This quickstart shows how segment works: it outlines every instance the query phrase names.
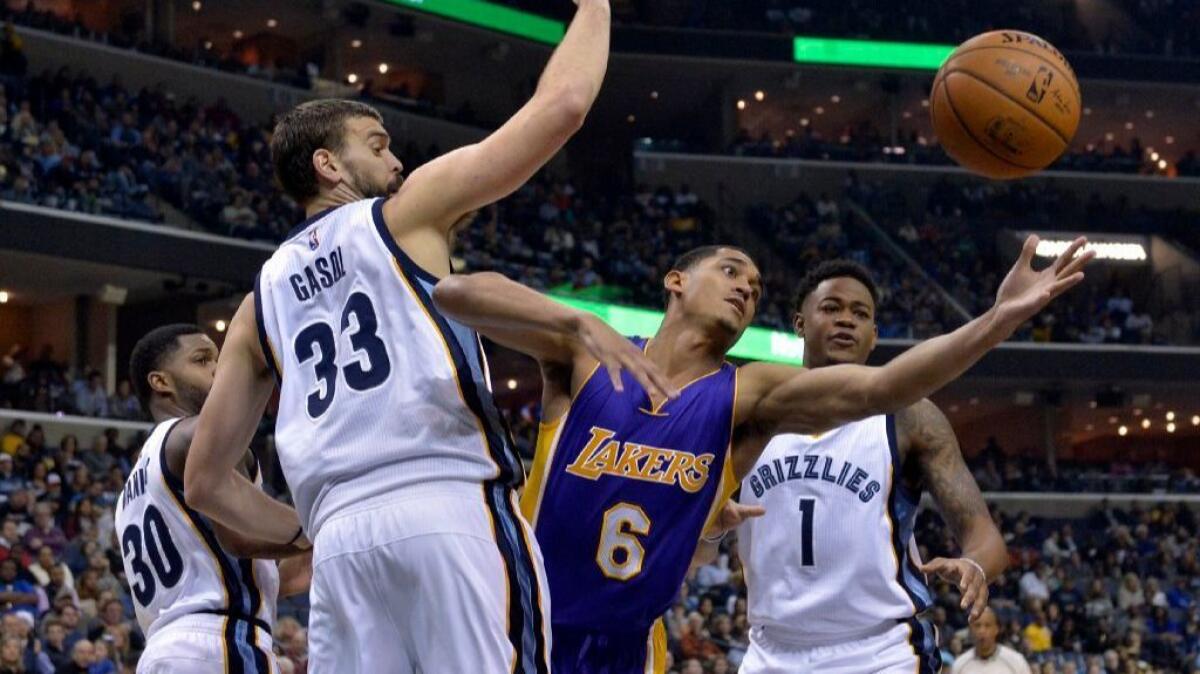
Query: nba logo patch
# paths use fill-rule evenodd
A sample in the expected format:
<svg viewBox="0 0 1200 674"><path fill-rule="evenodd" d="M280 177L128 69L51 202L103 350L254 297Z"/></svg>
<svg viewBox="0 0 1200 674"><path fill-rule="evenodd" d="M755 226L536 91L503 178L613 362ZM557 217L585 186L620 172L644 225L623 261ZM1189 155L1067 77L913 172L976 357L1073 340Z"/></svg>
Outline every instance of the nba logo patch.
<svg viewBox="0 0 1200 674"><path fill-rule="evenodd" d="M315 251L319 248L319 242L317 229L314 229L309 232L308 243L310 250Z"/></svg>

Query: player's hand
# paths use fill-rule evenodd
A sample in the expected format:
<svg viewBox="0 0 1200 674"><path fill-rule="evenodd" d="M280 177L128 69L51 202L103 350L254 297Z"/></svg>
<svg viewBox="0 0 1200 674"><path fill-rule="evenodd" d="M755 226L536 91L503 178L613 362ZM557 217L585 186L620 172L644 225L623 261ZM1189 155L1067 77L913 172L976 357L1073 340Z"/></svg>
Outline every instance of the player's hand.
<svg viewBox="0 0 1200 674"><path fill-rule="evenodd" d="M721 510L714 524L713 530L705 533L710 538L714 538L718 535L722 535L735 529L743 523L751 519L765 515L767 510L762 506L741 504L730 499Z"/></svg>
<svg viewBox="0 0 1200 674"><path fill-rule="evenodd" d="M957 584L961 597L960 608L968 612L969 622L973 622L981 616L988 603L989 595L987 580L977 564L963 558L950 559L939 557L919 566L920 571L928 575L935 575L943 579Z"/></svg>
<svg viewBox="0 0 1200 674"><path fill-rule="evenodd" d="M645 353L629 340L618 333L594 315L585 313L581 318L577 330L577 335L584 348L608 371L614 390L620 392L624 390L621 375L622 370L629 371L652 397L675 399L679 397L679 393L657 366L646 357Z"/></svg>
<svg viewBox="0 0 1200 674"><path fill-rule="evenodd" d="M280 564L279 584L278 594L281 598L308 592L313 577L312 558L313 554L311 549L301 554L284 560Z"/></svg>
<svg viewBox="0 0 1200 674"><path fill-rule="evenodd" d="M1086 237L1079 237L1047 268L1040 271L1033 270L1032 263L1039 241L1037 235L1030 235L1025 241L1019 258L998 289L995 308L1005 325L1016 327L1033 317L1055 298L1081 282L1084 277L1083 269L1095 256L1095 251L1087 251L1077 255L1087 242Z"/></svg>

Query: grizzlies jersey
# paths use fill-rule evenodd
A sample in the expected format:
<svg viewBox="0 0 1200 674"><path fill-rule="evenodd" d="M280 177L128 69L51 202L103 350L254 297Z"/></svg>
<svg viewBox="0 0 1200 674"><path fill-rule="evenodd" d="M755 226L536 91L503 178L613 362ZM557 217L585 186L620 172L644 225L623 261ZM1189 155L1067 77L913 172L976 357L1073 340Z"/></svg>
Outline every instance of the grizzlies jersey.
<svg viewBox="0 0 1200 674"><path fill-rule="evenodd" d="M383 198L351 203L323 212L302 223L264 265L255 287L256 316L263 350L280 380L280 400L275 432L279 459L306 532L313 540L329 515L418 486L434 486L438 483L479 484L492 481L487 493L492 510L512 511L501 489L520 483L524 475L489 389L487 368L479 338L472 330L441 315L431 302L432 290L438 279L417 266L398 246L383 221Z"/></svg>
<svg viewBox="0 0 1200 674"><path fill-rule="evenodd" d="M874 416L818 435L783 434L773 438L741 486L740 503L764 506L767 514L744 523L738 530L739 555L745 567L748 587L748 611L751 624L785 636L791 642L819 645L849 640L891 621L907 621L931 605L932 597L917 567L913 529L920 494L910 494L899 477L894 416ZM932 637L915 624L912 637L918 641Z"/></svg>
<svg viewBox="0 0 1200 674"><path fill-rule="evenodd" d="M542 425L533 473L521 503L542 548L553 607L551 618L554 626L645 635L674 599L685 576L704 527L735 487L729 455L736 382L736 367L726 362L717 370L683 388L679 398L652 408L647 393L631 375L622 371L624 393L615 392L606 371L592 372L563 418Z"/></svg>
<svg viewBox="0 0 1200 674"><path fill-rule="evenodd" d="M224 615L224 636L229 654L242 653L250 662L267 660L256 642L256 632L250 624L258 625L268 633L274 621L279 579L275 562L235 558L221 548L209 520L187 506L183 494L182 476L172 474L166 463L164 448L168 437L180 419L174 419L158 424L148 438L116 503L115 527L138 622L148 639L179 618L198 613ZM262 482L256 467L254 481ZM264 666L246 671L266 671Z"/></svg>

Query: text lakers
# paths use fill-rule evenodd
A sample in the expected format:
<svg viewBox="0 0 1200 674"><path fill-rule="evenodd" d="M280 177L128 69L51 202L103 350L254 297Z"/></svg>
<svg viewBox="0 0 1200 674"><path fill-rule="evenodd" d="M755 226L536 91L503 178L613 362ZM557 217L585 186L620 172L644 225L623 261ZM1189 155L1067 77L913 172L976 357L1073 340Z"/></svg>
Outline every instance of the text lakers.
<svg viewBox="0 0 1200 674"><path fill-rule="evenodd" d="M616 432L593 426L590 431L590 439L566 470L571 474L595 481L602 475L622 477L668 485L677 485L688 493L698 492L704 485L708 477L710 467L715 457L711 454L694 455L688 452L614 440Z"/></svg>

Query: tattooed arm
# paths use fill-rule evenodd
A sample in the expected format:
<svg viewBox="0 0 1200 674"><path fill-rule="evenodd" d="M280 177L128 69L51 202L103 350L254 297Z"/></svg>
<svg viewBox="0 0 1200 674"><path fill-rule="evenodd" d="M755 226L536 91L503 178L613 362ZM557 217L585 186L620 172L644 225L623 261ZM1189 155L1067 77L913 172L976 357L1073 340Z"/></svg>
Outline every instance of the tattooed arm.
<svg viewBox="0 0 1200 674"><path fill-rule="evenodd" d="M962 597L961 608L970 608L970 620L976 620L987 604L987 583L997 578L1007 566L1008 558L1005 544L989 513L978 486L966 466L951 425L942 412L930 401L924 400L896 414L896 421L902 455L914 460L921 482L930 492L962 551L962 558L951 560L940 558L931 560L922 567L923 572L933 573L958 584Z"/></svg>

